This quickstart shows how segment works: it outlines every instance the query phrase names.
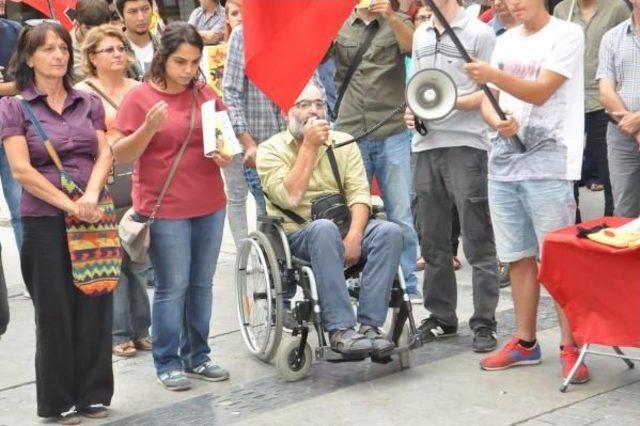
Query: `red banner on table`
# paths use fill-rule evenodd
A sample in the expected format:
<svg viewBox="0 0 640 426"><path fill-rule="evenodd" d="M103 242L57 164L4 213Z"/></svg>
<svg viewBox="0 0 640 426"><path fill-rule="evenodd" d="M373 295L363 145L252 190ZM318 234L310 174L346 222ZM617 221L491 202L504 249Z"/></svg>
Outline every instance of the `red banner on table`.
<svg viewBox="0 0 640 426"><path fill-rule="evenodd" d="M243 22L245 42L245 59L247 75L267 96L283 110L288 110L309 80L328 49L340 28L355 5L356 0L245 0L243 7Z"/></svg>
<svg viewBox="0 0 640 426"><path fill-rule="evenodd" d="M572 226L549 233L545 238L543 247L539 279L562 308L569 322L573 335L579 344L591 343L612 346L640 347L640 247L619 249L600 244L585 238L576 238L576 227ZM611 227L617 227L631 220L622 218L605 218L585 222L581 226L589 228L605 223Z"/></svg>

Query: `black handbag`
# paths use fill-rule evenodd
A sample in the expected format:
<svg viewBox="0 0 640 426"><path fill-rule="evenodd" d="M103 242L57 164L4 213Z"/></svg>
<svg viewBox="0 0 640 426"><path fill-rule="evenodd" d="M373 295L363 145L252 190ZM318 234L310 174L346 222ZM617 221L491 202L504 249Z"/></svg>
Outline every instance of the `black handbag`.
<svg viewBox="0 0 640 426"><path fill-rule="evenodd" d="M351 214L346 199L346 195L342 184L336 159L332 147L327 148L327 156L329 160L334 177L338 185L340 193L334 193L322 194L312 199L311 208L311 220L326 219L333 221L338 227L343 238L345 237L349 230L351 222Z"/></svg>
<svg viewBox="0 0 640 426"><path fill-rule="evenodd" d="M351 220L351 213L346 201L346 196L339 172L338 165L331 145L326 152L331 166L332 172L339 188L339 193L330 193L322 194L312 199L311 208L311 220L325 219L333 221L338 227L343 239L349 231ZM295 222L303 226L309 222L291 210L285 209L272 202L275 207Z"/></svg>
<svg viewBox="0 0 640 426"><path fill-rule="evenodd" d="M132 188L132 176L133 168L131 163L126 164L114 164L111 169L107 183L112 196L114 205L118 213L119 210L125 210L132 205L132 200L131 196ZM111 105L117 112L119 105L105 93L89 80L85 80L85 84L92 88L95 92ZM121 219L121 214L118 214L118 219ZM125 213L123 211L119 213Z"/></svg>

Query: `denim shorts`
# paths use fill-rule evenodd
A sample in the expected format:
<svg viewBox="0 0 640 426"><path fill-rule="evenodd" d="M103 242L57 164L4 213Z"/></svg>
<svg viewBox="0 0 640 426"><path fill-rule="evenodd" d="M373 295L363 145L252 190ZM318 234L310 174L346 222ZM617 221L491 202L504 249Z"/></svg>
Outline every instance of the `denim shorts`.
<svg viewBox="0 0 640 426"><path fill-rule="evenodd" d="M508 182L489 180L488 189L490 212L495 235L496 248L500 261L506 263L514 262L529 257L539 256L544 236L551 231L575 224L576 204L573 192L573 182L564 180L528 180Z"/></svg>

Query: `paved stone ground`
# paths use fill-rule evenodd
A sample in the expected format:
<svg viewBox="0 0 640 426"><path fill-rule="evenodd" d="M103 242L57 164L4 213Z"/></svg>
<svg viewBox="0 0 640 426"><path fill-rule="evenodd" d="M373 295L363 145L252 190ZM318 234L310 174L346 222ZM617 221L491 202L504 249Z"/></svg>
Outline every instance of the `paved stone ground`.
<svg viewBox="0 0 640 426"><path fill-rule="evenodd" d="M619 360L594 357L588 361L594 379L586 385L572 386L565 395L558 391L560 382L556 348L559 336L551 299L545 295L540 303L539 336L543 350L543 363L539 366L492 373L483 372L477 366L480 356L470 351L471 337L465 322L472 314L470 269L466 263L458 274L461 329L459 336L424 346L413 352L412 367L401 372L397 360L384 366L368 362L339 364L315 363L308 379L294 383L286 383L279 378L274 366L262 363L250 356L238 332L232 286L234 253L233 243L228 233L224 240L215 280L211 343L213 357L231 371L232 380L219 383L194 381L191 391L179 393L166 392L155 381L151 356L147 352L132 359L114 359L116 390L107 421L84 421L89 424L142 425L308 424L312 425L341 424L394 425L398 424L473 425L525 424L529 425L640 424L640 373L629 369ZM18 261L10 228L0 226L0 242L3 248L3 261L9 286L12 321L7 333L0 342L0 425L38 425L46 422L35 417L34 350L33 315L31 303L22 297ZM513 326L513 311L508 288L502 292L497 315L501 342L511 333ZM586 192L581 197L585 217L596 217L601 204L601 194ZM425 316L424 309L416 307L417 321ZM640 350L633 349L629 353L640 357Z"/></svg>
<svg viewBox="0 0 640 426"><path fill-rule="evenodd" d="M557 409L521 423L527 426L558 425L640 425L640 405L638 401L640 397L640 380L631 384L622 386L618 388Z"/></svg>

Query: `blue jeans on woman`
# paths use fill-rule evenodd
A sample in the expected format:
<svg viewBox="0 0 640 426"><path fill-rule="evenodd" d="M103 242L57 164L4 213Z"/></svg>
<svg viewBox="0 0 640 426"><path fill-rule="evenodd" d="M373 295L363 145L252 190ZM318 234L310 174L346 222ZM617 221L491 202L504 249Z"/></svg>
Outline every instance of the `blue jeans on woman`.
<svg viewBox="0 0 640 426"><path fill-rule="evenodd" d="M112 337L114 346L131 341L135 342L149 336L149 328L151 323L149 298L146 291L150 266L146 263L137 263L132 261L126 252L123 256L122 267L118 285L113 294L113 324Z"/></svg>
<svg viewBox="0 0 640 426"><path fill-rule="evenodd" d="M151 226L151 240L150 253L156 276L156 286L153 303L152 316L152 352L156 369L158 375L166 372L196 367L209 360L210 349L208 343L212 305L212 282L221 245L226 211L222 209L212 214L200 217L185 219L155 219Z"/></svg>

